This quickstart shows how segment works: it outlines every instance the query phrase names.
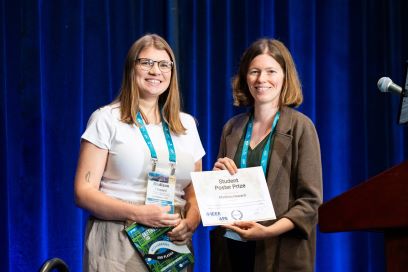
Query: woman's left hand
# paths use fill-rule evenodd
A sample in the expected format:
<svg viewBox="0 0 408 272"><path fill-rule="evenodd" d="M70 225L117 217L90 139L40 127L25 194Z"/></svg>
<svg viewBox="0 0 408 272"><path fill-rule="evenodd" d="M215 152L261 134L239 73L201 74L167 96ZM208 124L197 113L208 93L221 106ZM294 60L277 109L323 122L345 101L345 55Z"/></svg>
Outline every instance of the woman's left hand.
<svg viewBox="0 0 408 272"><path fill-rule="evenodd" d="M171 239L173 243L178 244L185 244L192 238L193 232L193 231L189 226L186 219L182 219L179 224L172 229L168 234L169 238Z"/></svg>
<svg viewBox="0 0 408 272"><path fill-rule="evenodd" d="M224 227L233 231L239 234L243 239L250 240L259 240L264 239L268 237L270 237L270 233L268 232L268 228L258 223L249 221L247 222L235 222L234 224L230 225L225 225Z"/></svg>

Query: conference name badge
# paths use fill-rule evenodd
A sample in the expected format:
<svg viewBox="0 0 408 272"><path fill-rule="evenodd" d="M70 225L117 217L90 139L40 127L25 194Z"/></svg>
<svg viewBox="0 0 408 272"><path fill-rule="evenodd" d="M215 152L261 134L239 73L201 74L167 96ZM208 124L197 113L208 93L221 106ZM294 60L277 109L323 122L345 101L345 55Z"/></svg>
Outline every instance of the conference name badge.
<svg viewBox="0 0 408 272"><path fill-rule="evenodd" d="M175 191L176 177L173 175L168 176L156 171L148 173L147 189L146 196L145 204L155 204L161 206L170 206L171 208L170 213L174 213L174 203Z"/></svg>

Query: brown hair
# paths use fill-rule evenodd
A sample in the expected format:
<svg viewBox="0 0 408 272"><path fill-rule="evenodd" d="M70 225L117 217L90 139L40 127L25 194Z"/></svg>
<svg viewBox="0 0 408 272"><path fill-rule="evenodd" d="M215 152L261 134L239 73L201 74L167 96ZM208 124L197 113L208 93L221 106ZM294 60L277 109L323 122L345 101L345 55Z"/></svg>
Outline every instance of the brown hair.
<svg viewBox="0 0 408 272"><path fill-rule="evenodd" d="M246 50L242 56L239 66L238 73L233 78L232 83L234 103L235 106L254 106L254 100L249 90L247 82L247 75L250 64L255 57L262 54L267 54L274 58L280 65L284 73L284 81L281 92L280 97L279 107L285 105L294 107L298 106L302 103L303 99L301 84L297 72L293 59L289 51L283 43L274 39L265 39L260 39L251 44Z"/></svg>
<svg viewBox="0 0 408 272"><path fill-rule="evenodd" d="M120 102L121 108L121 120L126 123L140 125L136 119L136 115L139 110L139 104L140 90L136 82L135 73L135 61L142 50L148 47L153 47L159 50L165 50L169 55L173 64L170 82L168 89L162 94L160 95L158 100L159 106L162 110L164 120L169 126L169 128L173 133L178 134L185 133L186 130L182 124L180 118L180 96L178 84L176 62L174 54L168 43L161 37L155 34L147 34L135 41L129 50L125 62L120 93L115 101Z"/></svg>

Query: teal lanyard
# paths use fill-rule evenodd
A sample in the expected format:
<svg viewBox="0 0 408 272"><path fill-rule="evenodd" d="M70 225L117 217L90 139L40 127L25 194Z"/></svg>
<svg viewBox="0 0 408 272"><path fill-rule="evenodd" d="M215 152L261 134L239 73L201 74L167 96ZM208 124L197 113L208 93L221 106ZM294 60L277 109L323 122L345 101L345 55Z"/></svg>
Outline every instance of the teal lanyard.
<svg viewBox="0 0 408 272"><path fill-rule="evenodd" d="M240 168L246 168L247 166L247 160L249 145L251 138L253 126L253 115L251 115L250 119L247 126L245 138L242 149L241 157ZM276 129L277 124L280 117L280 112L278 111L275 116L270 134L269 134L267 142L262 152L261 163L261 165L265 174L266 174L266 170L271 140L271 138L274 133Z"/></svg>
<svg viewBox="0 0 408 272"><path fill-rule="evenodd" d="M146 143L150 151L152 162L153 160L153 171L155 171L156 164L158 159L157 154L147 131L145 124L141 115L139 111L136 116L137 120L141 126L139 128ZM171 137L169 128L166 122L163 121L163 117L162 120L162 125L168 149L169 155L169 160L171 164L172 168L172 174L174 174L174 172L176 161L176 154L173 142Z"/></svg>

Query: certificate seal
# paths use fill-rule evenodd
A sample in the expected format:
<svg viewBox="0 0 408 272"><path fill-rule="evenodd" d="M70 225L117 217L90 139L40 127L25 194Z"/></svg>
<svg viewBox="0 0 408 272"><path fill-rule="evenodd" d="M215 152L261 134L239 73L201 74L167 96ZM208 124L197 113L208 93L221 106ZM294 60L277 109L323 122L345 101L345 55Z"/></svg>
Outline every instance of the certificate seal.
<svg viewBox="0 0 408 272"><path fill-rule="evenodd" d="M239 210L233 210L231 213L232 218L236 220L238 220L242 219L243 215L243 213Z"/></svg>

